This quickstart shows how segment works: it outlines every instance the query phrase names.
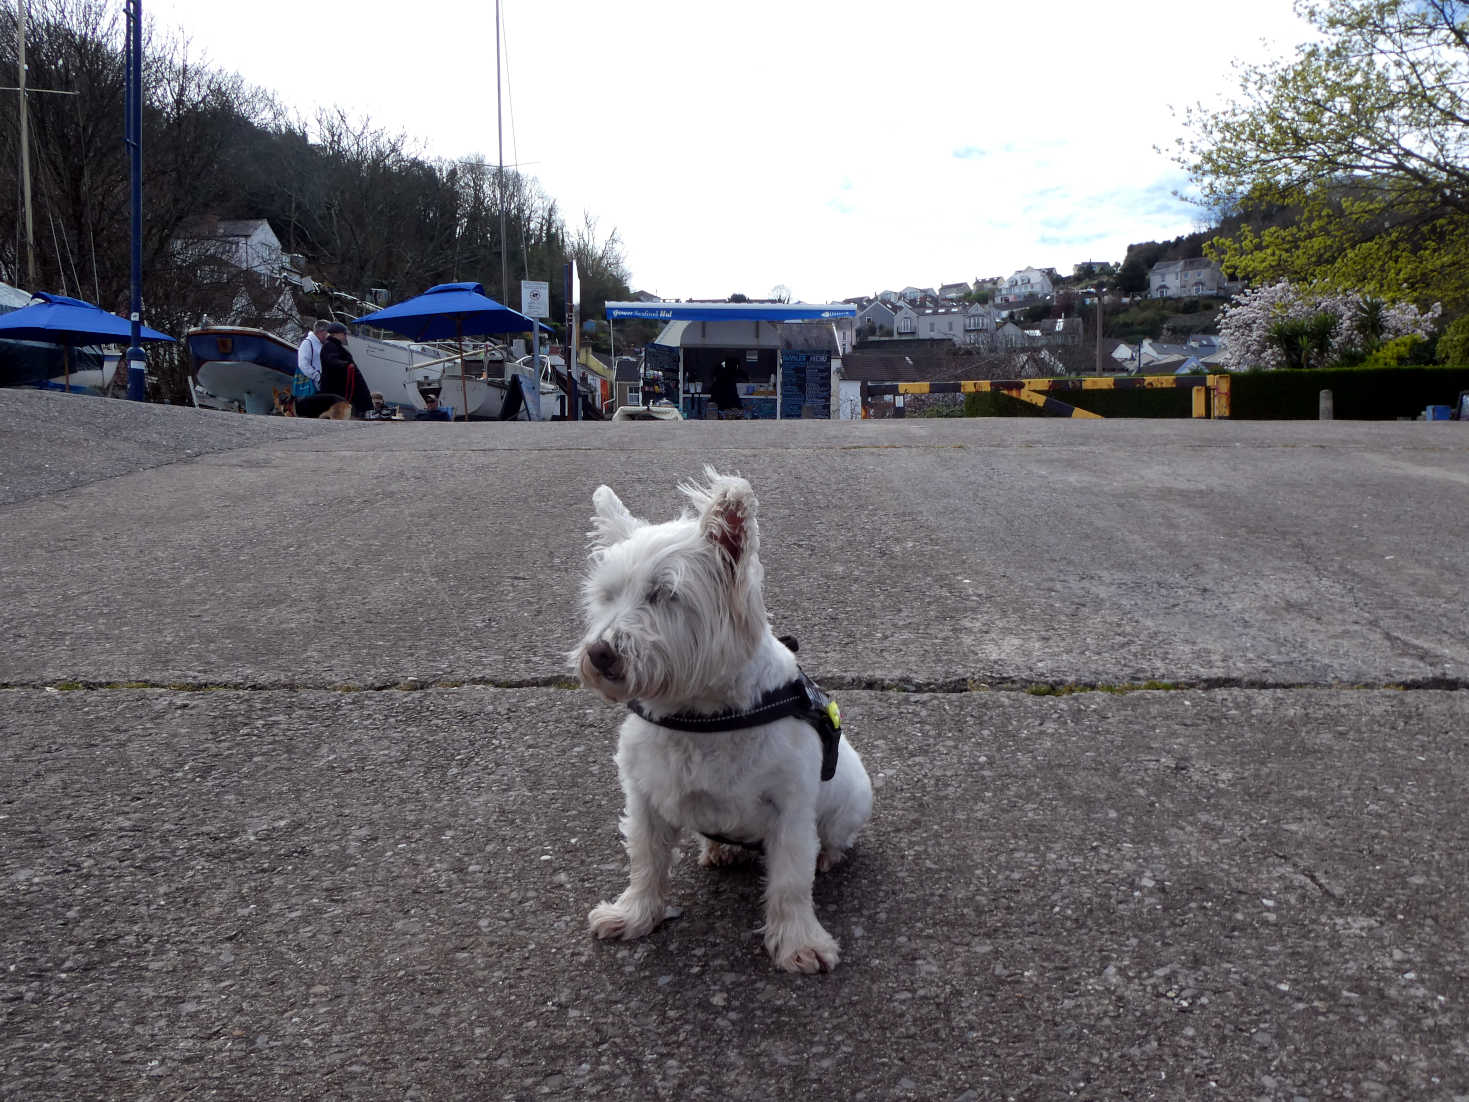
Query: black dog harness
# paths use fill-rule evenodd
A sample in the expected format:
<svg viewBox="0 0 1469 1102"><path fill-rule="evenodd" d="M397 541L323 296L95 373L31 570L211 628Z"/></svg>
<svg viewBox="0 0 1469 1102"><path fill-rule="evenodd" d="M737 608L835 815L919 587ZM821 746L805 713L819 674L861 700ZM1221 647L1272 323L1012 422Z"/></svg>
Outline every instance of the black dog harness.
<svg viewBox="0 0 1469 1102"><path fill-rule="evenodd" d="M801 671L797 678L775 689L767 691L753 707L742 711L728 711L714 714L678 713L654 717L636 700L627 703L630 711L653 724L674 730L698 733L711 733L745 729L766 724L785 717L797 717L813 727L821 742L821 778L823 782L831 780L835 772L841 735L840 711L835 701Z"/></svg>

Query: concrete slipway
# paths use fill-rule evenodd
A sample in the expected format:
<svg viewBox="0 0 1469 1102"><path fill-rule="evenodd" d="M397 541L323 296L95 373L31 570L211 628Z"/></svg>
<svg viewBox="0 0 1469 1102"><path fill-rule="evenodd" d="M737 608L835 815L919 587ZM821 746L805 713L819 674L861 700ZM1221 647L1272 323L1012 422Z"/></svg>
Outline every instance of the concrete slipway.
<svg viewBox="0 0 1469 1102"><path fill-rule="evenodd" d="M18 1098L1469 1098L1465 781L1469 781L1469 426L1438 424L973 421L477 425L304 423L0 390L0 841L0 1095ZM848 728L878 786L876 814L849 864L817 881L818 912L845 948L841 967L819 978L778 975L760 950L758 872L705 873L686 855L676 881L685 914L636 944L597 944L584 933L584 912L622 886L613 744L619 711L565 682L592 489L605 480L642 516L676 509L675 484L707 463L746 474L759 491L768 605L815 677L838 690Z"/></svg>

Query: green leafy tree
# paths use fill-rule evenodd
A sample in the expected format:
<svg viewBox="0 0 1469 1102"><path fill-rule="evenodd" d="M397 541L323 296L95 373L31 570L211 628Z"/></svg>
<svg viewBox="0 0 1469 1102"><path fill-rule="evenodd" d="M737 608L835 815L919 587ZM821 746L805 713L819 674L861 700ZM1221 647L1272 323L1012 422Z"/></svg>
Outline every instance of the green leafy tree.
<svg viewBox="0 0 1469 1102"><path fill-rule="evenodd" d="M1247 215L1235 232L1214 238L1207 251L1227 269L1258 284L1284 279L1444 305L1454 315L1469 309L1469 5L1452 0L1298 0L1296 11L1320 33L1289 60L1242 68L1239 98L1218 110L1199 106L1186 113L1191 138L1179 141L1178 156L1210 208ZM1266 217L1283 209L1293 214L1288 220Z"/></svg>
<svg viewBox="0 0 1469 1102"><path fill-rule="evenodd" d="M1129 294L1135 294L1147 291L1149 286L1149 270L1147 264L1139 257L1129 257L1120 268L1117 280L1117 286L1123 292Z"/></svg>

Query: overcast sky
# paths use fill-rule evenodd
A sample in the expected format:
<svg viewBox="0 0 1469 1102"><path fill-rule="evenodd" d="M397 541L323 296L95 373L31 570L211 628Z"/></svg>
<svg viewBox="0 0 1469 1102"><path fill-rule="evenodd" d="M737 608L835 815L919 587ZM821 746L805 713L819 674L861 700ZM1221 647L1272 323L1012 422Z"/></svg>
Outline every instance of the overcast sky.
<svg viewBox="0 0 1469 1102"><path fill-rule="evenodd" d="M1166 152L1181 133L1184 106L1220 103L1237 90L1237 64L1288 56L1307 34L1286 0L1239 0L1225 7L1150 0L1058 0L1042 5L943 0L908 6L859 0L755 0L717 4L701 0L503 0L504 161L537 178L574 226L586 212L621 237L633 287L671 298L764 297L781 284L802 301L830 301L907 285L929 286L1051 265L1066 274L1082 259L1121 261L1128 243L1176 236L1200 228L1201 212L1173 196L1187 183ZM193 55L268 89L304 117L330 105L412 138L419 152L441 158L496 157L494 0L358 0L350 4L253 0L245 6L210 0L144 0L158 32L187 34Z"/></svg>

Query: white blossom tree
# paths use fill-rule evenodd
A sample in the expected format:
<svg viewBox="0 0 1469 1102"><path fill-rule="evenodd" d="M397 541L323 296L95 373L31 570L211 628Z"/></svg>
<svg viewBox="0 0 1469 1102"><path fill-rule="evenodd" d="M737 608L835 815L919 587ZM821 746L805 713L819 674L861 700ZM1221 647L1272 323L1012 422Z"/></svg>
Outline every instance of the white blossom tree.
<svg viewBox="0 0 1469 1102"><path fill-rule="evenodd" d="M1356 292L1320 292L1284 281L1241 293L1222 312L1218 326L1224 346L1224 366L1232 371L1260 368L1314 367L1358 363L1395 340L1429 340L1442 310L1438 304L1426 312L1409 303L1392 303Z"/></svg>

